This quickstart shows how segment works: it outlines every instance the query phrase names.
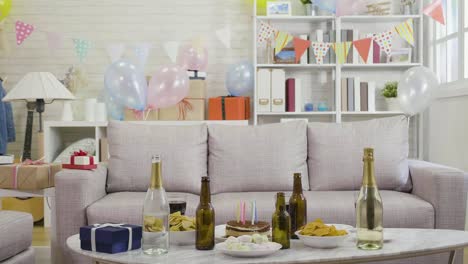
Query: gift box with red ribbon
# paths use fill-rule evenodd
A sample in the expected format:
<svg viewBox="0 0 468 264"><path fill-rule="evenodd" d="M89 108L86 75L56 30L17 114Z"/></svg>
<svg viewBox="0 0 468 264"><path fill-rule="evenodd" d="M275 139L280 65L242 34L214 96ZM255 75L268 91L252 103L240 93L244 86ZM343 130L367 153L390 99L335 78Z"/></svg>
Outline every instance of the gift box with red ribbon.
<svg viewBox="0 0 468 264"><path fill-rule="evenodd" d="M30 190L38 190L55 186L54 185L54 175L62 169L62 164L48 164L41 161L27 160L19 164L1 165L0 168L0 188L7 189Z"/></svg>
<svg viewBox="0 0 468 264"><path fill-rule="evenodd" d="M70 169L89 170L96 169L97 165L93 156L89 156L87 152L80 150L81 151L77 151L71 156L70 157L70 164L63 164L63 168Z"/></svg>

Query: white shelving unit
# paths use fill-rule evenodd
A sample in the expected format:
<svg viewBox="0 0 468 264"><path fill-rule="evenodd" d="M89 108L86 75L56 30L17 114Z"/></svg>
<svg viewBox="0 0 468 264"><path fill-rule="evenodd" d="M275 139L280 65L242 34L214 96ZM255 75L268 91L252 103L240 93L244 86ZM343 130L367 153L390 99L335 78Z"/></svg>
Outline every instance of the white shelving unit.
<svg viewBox="0 0 468 264"><path fill-rule="evenodd" d="M382 82L382 76L387 76L388 81L394 80L409 68L423 65L423 26L422 3L420 0L418 14L412 15L389 15L379 16L367 15L345 16L338 17L332 16L293 16L279 17L257 16L256 0L254 6L254 17L253 30L254 64L256 69L267 68L273 69L278 68L287 70L287 76L293 74L298 71L310 71L310 74L319 74L324 71L333 76L334 88L334 94L333 105L330 105L332 111L320 112L316 111L312 112L280 112L282 113L274 112L258 112L256 103L254 103L253 112L255 124L263 123L262 119L267 117L270 122L272 117L276 117L278 122L281 118L308 117L312 122L314 117L321 117L326 116L331 117L330 121L339 123L343 121L351 120L355 117L366 117L373 118L383 116L402 115L402 112L386 111L380 109L374 112L349 112L341 111L341 79L344 78L365 75L375 75ZM303 34L307 33L296 28L306 28L311 26L318 25L316 28L325 27L336 32L335 39L337 43L341 41L341 30L355 27L359 29L363 28L367 32L383 32L382 27L403 22L410 18L414 20L415 39L417 47L413 48L412 63L406 63L352 64L324 64L320 65L316 64L267 64L259 63L259 47L256 40L258 20L270 23L274 26L287 31L289 30L283 28L292 28L291 33ZM257 89L255 89L254 96L254 102L257 101ZM302 89L309 89L313 90L316 87L308 87L303 85ZM308 52L313 52L310 48ZM309 33L313 34L314 30Z"/></svg>

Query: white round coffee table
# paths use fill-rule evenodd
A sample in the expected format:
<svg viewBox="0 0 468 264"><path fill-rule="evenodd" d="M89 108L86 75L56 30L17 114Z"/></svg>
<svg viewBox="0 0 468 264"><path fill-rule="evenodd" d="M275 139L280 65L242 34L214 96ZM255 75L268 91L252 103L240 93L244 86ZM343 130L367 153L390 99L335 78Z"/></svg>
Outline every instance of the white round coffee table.
<svg viewBox="0 0 468 264"><path fill-rule="evenodd" d="M235 258L224 255L214 250L208 251L198 251L192 246L172 247L167 255L160 257L151 257L145 255L139 250L115 254L110 254L81 250L80 245L79 235L73 235L67 239L67 246L74 252L91 258L95 263L116 264L128 264L132 263L139 264L162 263L172 264L185 263L195 263L199 264L212 263L295 263L360 263L373 261L392 260L449 252L451 253L448 263L454 263L456 250L468 247L468 232L455 230L413 229L385 229L384 233L390 240L386 241L382 250L372 251L363 251L356 248L353 237L346 241L343 246L333 249L316 249L303 246L300 241L292 240L291 248L287 250L282 250L270 256L263 258Z"/></svg>

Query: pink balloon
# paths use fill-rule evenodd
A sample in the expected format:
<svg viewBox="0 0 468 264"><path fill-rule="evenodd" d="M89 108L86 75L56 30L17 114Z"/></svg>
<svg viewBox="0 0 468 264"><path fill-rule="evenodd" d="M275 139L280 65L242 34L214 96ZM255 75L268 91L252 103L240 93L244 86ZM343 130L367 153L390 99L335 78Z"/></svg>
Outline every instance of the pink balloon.
<svg viewBox="0 0 468 264"><path fill-rule="evenodd" d="M148 88L147 103L148 108L155 109L170 107L178 103L189 94L189 78L186 70L177 65L168 65L160 68L152 75Z"/></svg>
<svg viewBox="0 0 468 264"><path fill-rule="evenodd" d="M177 57L177 64L183 68L189 70L205 71L207 67L208 63L208 50L204 47L200 52L190 44L180 46Z"/></svg>

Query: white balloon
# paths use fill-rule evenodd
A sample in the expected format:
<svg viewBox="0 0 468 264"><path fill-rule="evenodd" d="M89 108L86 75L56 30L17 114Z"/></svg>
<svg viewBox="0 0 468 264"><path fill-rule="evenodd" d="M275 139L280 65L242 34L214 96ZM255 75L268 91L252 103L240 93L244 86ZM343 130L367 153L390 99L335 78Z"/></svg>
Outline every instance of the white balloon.
<svg viewBox="0 0 468 264"><path fill-rule="evenodd" d="M436 89L439 87L439 81L435 74L430 69L420 66L418 67L414 67L406 71L400 79L398 87L398 99L401 107L404 113L411 116L423 112L433 101Z"/></svg>

